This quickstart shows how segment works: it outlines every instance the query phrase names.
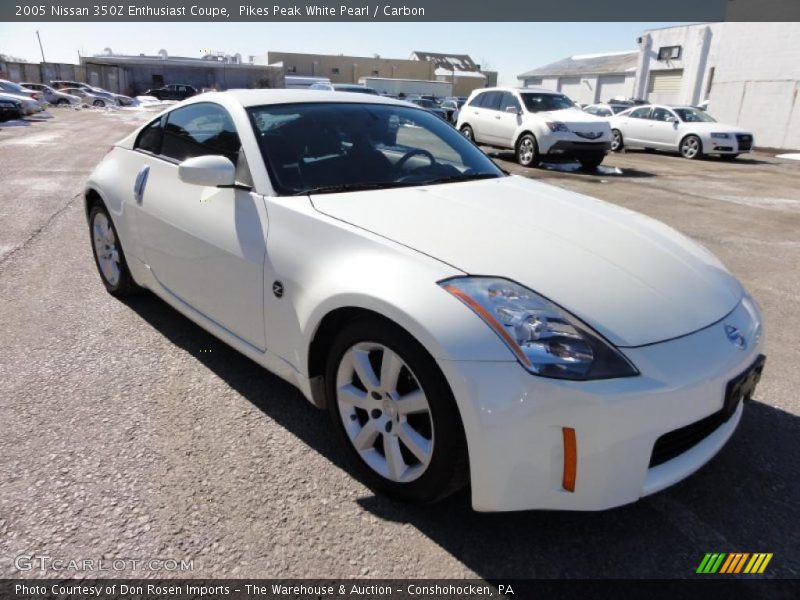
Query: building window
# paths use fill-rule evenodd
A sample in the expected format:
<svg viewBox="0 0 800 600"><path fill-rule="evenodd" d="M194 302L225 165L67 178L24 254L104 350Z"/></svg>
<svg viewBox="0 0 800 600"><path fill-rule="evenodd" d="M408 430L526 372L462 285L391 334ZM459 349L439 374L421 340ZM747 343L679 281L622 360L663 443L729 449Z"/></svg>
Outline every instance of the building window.
<svg viewBox="0 0 800 600"><path fill-rule="evenodd" d="M293 65L291 65L286 67L286 72L289 73L296 73L297 71L297 67Z"/></svg>
<svg viewBox="0 0 800 600"><path fill-rule="evenodd" d="M379 70L374 70L371 72L372 76L379 76Z"/></svg>
<svg viewBox="0 0 800 600"><path fill-rule="evenodd" d="M340 73L340 69L338 67L335 67L331 68L331 73L335 75L337 75Z"/></svg>
<svg viewBox="0 0 800 600"><path fill-rule="evenodd" d="M677 60L681 58L682 46L665 46L659 48L658 55L658 60L660 61Z"/></svg>

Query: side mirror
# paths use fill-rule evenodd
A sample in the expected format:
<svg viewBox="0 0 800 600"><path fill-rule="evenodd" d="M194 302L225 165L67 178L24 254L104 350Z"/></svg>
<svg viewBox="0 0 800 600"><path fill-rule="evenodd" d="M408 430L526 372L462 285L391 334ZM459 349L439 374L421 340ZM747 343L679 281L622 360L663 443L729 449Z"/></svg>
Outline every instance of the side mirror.
<svg viewBox="0 0 800 600"><path fill-rule="evenodd" d="M679 121L673 116L668 116L666 119L667 122L672 123L676 123Z"/></svg>
<svg viewBox="0 0 800 600"><path fill-rule="evenodd" d="M188 159L180 163L178 167L178 176L182 182L194 185L214 187L232 187L235 183L235 166L228 158L218 155L206 155Z"/></svg>
<svg viewBox="0 0 800 600"><path fill-rule="evenodd" d="M517 108L512 106L508 106L505 108L505 112L510 113L517 114L517 115L521 113L520 109Z"/></svg>

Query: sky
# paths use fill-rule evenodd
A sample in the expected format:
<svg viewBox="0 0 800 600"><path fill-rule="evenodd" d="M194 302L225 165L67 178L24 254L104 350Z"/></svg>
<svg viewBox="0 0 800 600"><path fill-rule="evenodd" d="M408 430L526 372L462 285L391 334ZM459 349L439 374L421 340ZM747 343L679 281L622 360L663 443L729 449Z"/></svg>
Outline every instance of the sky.
<svg viewBox="0 0 800 600"><path fill-rule="evenodd" d="M274 51L371 56L375 54L388 58L408 58L413 50L470 55L484 69L498 71L500 84L515 84L518 74L572 55L637 50L635 39L646 29L668 26L676 23L310 23L216 23L0 23L0 53L36 62L42 60L35 32L40 32L46 60L53 62L77 63L79 55L100 54L107 48L118 54L156 54L162 47L171 55L201 57L204 50L239 53L244 57Z"/></svg>

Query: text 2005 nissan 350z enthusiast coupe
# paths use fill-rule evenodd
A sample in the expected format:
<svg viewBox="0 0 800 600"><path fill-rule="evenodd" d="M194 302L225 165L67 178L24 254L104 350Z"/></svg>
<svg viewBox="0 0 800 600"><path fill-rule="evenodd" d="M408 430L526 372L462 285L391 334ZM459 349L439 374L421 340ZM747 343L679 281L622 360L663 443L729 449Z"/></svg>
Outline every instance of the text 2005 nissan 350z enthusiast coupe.
<svg viewBox="0 0 800 600"><path fill-rule="evenodd" d="M203 94L175 106L114 146L90 176L86 192L86 210L94 253L103 284L113 296L147 289L234 348L297 386L315 406L326 407L363 480L376 490L410 501L432 502L470 484L475 510L550 509L597 510L632 502L681 480L712 458L733 434L763 369L761 316L757 304L719 261L698 245L657 221L598 200L504 173L458 131L431 113L401 101L342 92L254 90Z"/></svg>

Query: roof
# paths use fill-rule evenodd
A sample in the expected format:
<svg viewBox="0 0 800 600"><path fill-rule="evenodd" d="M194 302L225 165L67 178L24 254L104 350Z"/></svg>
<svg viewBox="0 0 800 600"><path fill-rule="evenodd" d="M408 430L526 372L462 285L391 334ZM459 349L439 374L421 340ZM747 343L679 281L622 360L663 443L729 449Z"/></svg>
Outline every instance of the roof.
<svg viewBox="0 0 800 600"><path fill-rule="evenodd" d="M185 102L189 103L197 101L229 99L245 107L276 104L319 102L345 102L387 104L409 106L409 103L377 95L351 92L299 89L238 89L221 92L209 92L193 96Z"/></svg>
<svg viewBox="0 0 800 600"><path fill-rule="evenodd" d="M625 52L605 54L577 55L525 72L516 77L519 79L534 77L616 73L635 72L638 58L638 51Z"/></svg>
<svg viewBox="0 0 800 600"><path fill-rule="evenodd" d="M559 95L562 93L555 90L533 86L529 87L511 86L492 86L494 87L478 88L472 91L473 94L486 91L502 91L524 93L541 93L548 94Z"/></svg>
<svg viewBox="0 0 800 600"><path fill-rule="evenodd" d="M436 69L444 69L448 75L452 74L454 70L458 72L480 72L479 66L475 63L469 55L463 54L447 54L419 51L415 51L411 54L421 61L430 61L435 63Z"/></svg>

